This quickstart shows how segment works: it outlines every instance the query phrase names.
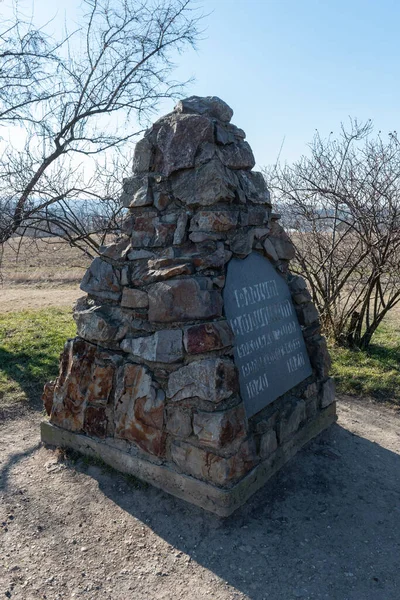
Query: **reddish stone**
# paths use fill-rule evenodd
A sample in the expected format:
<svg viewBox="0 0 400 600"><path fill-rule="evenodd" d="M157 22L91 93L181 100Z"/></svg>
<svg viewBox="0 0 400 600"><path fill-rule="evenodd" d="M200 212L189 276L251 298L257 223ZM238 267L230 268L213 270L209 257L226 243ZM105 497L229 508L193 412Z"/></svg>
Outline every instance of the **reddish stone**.
<svg viewBox="0 0 400 600"><path fill-rule="evenodd" d="M148 370L142 366L128 363L119 369L115 397L115 436L135 443L144 450L157 456L164 455L166 437L162 430L163 422L164 396L161 390L157 390L154 382Z"/></svg>
<svg viewBox="0 0 400 600"><path fill-rule="evenodd" d="M104 362L105 355L98 351L97 347L77 338L66 344L61 363L60 377L55 381L54 397L50 420L53 423L68 430L79 431L84 428L85 411L88 404L104 406L107 402L112 388L115 365L108 361Z"/></svg>
<svg viewBox="0 0 400 600"><path fill-rule="evenodd" d="M52 410L54 393L55 385L55 381L51 381L45 384L42 396L42 401L44 405L47 415L50 415Z"/></svg>
<svg viewBox="0 0 400 600"><path fill-rule="evenodd" d="M149 322L173 322L186 321L198 319L210 319L222 316L222 297L220 291L212 291L201 289L198 280L192 279L171 280L161 283L157 283L150 285L148 289L149 301Z"/></svg>
<svg viewBox="0 0 400 600"><path fill-rule="evenodd" d="M99 364L93 364L91 371L91 380L88 386L86 395L87 401L91 404L107 405L111 391L113 385L114 367L112 364L103 365Z"/></svg>
<svg viewBox="0 0 400 600"><path fill-rule="evenodd" d="M184 344L186 351L190 354L199 354L224 348L232 345L234 337L231 329L227 321L216 321L218 322L213 322L196 325L186 328L184 332Z"/></svg>
<svg viewBox="0 0 400 600"><path fill-rule="evenodd" d="M86 433L91 436L102 438L106 438L107 427L108 421L106 415L106 411L105 407L89 406L86 408L83 428Z"/></svg>

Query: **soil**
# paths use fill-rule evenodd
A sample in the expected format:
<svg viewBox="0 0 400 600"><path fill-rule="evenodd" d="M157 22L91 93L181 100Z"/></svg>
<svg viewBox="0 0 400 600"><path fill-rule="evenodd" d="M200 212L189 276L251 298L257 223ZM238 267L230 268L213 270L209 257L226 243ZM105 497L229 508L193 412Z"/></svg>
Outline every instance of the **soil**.
<svg viewBox="0 0 400 600"><path fill-rule="evenodd" d="M338 405L339 421L307 446L243 507L228 519L220 519L158 490L85 459L41 446L39 440L39 423L42 416L37 412L15 414L0 424L0 598L32 599L188 600L284 600L299 599L358 600L400 600L400 416L392 409L343 397Z"/></svg>

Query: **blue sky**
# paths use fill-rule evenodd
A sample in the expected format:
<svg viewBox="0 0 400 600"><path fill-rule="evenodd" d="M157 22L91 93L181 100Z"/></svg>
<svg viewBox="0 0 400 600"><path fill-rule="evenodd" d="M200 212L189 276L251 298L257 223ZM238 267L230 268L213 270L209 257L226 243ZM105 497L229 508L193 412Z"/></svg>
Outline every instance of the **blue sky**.
<svg viewBox="0 0 400 600"><path fill-rule="evenodd" d="M392 0L268 0L197 0L197 5L205 14L203 40L199 42L197 51L190 50L178 57L179 65L175 78L186 79L192 76L197 80L187 89L187 95L218 95L234 108L233 122L245 130L259 166L274 162L284 138L282 157L290 162L304 153L316 129L325 135L339 130L340 124L350 116L365 120L370 118L383 133L399 128L400 58L398 31L400 20L400 2ZM38 20L48 19L56 10L68 20L79 0L39 0L32 5L27 0L22 0L25 7L33 6ZM173 106L172 102L163 105L162 112L168 112Z"/></svg>

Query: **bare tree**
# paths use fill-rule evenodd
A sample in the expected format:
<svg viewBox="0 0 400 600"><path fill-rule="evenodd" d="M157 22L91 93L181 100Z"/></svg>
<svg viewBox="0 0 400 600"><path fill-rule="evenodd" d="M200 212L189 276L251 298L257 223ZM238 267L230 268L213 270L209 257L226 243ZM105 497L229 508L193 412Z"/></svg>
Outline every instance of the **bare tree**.
<svg viewBox="0 0 400 600"><path fill-rule="evenodd" d="M390 134L386 140L380 135L372 137L372 123L361 124L352 120L349 130L342 126L340 137L336 140L332 134L325 140L317 133L310 147L310 156L304 156L291 166L278 164L265 171L268 182L275 194L277 203L296 246L296 270L308 280L314 300L319 309L325 330L339 343L363 349L367 348L375 331L385 316L400 300L400 147L395 133Z"/></svg>
<svg viewBox="0 0 400 600"><path fill-rule="evenodd" d="M14 20L5 24L0 32L0 127L3 140L0 161L0 197L2 212L0 220L0 246L17 233L45 229L67 239L92 253L97 251L102 242L97 236L117 226L119 206L116 199L131 151L130 146L141 132L150 113L154 112L161 99L179 96L183 86L172 80L172 54L194 45L198 36L199 16L192 6L192 0L84 0L80 26L57 41L48 33L49 27L36 28L16 12ZM99 217L101 213L109 219L86 218L88 212ZM24 142L22 148L11 138L16 136ZM5 136L6 127L14 126L7 140ZM110 176L110 164L119 181Z"/></svg>

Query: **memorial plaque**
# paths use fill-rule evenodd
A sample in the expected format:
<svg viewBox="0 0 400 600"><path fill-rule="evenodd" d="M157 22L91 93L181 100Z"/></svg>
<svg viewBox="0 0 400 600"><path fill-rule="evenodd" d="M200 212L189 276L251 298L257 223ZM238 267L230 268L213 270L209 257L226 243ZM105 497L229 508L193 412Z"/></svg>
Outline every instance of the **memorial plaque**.
<svg viewBox="0 0 400 600"><path fill-rule="evenodd" d="M240 389L248 418L252 416L313 373L302 333L293 304L288 285L268 260L257 253L252 253L244 260L232 259L228 266L226 284L224 290L225 313L235 336L235 360L239 373Z"/></svg>

